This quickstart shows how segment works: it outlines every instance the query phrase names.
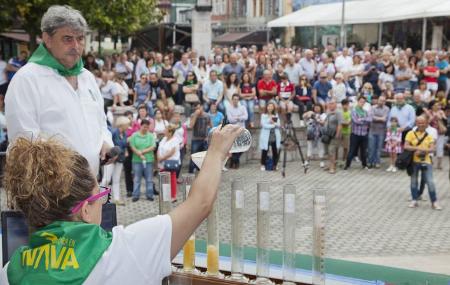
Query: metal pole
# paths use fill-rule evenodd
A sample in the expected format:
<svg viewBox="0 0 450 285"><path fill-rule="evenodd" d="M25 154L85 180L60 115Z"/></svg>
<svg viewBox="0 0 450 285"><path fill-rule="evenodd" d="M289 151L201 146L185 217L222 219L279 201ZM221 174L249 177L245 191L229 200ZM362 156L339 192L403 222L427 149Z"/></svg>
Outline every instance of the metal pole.
<svg viewBox="0 0 450 285"><path fill-rule="evenodd" d="M342 0L342 8L341 23L340 40L340 46L343 48L345 44L345 0Z"/></svg>
<svg viewBox="0 0 450 285"><path fill-rule="evenodd" d="M378 38L378 48L380 48L382 44L382 37L383 27L383 23L381 22L380 24L379 22Z"/></svg>
<svg viewBox="0 0 450 285"><path fill-rule="evenodd" d="M317 39L318 35L318 30L317 26L314 26L314 46L317 46L318 42L318 37Z"/></svg>
<svg viewBox="0 0 450 285"><path fill-rule="evenodd" d="M266 41L268 45L270 41L270 29L268 26L267 30Z"/></svg>
<svg viewBox="0 0 450 285"><path fill-rule="evenodd" d="M176 44L176 25L174 22L173 29L172 42L173 44L171 45L175 46Z"/></svg>
<svg viewBox="0 0 450 285"><path fill-rule="evenodd" d="M426 48L426 44L427 36L426 38L427 28L427 18L423 18L423 22L422 37L422 50L423 52Z"/></svg>

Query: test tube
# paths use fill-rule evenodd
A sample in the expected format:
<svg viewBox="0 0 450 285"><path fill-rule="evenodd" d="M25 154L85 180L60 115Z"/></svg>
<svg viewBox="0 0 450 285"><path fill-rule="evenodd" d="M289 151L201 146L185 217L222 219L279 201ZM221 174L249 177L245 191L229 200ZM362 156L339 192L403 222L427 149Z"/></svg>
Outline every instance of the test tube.
<svg viewBox="0 0 450 285"><path fill-rule="evenodd" d="M283 285L291 285L295 284L295 240L296 218L296 195L296 187L292 184L288 184L284 186L283 193L283 226L284 230L283 241Z"/></svg>
<svg viewBox="0 0 450 285"><path fill-rule="evenodd" d="M248 279L243 275L244 269L243 240L244 208L245 204L244 197L244 184L242 179L237 179L232 182L232 187L231 192L232 196L231 203L231 229L232 233L231 252L231 274L229 277L230 280L247 283Z"/></svg>
<svg viewBox="0 0 450 285"><path fill-rule="evenodd" d="M312 257L313 255L312 264L312 284L317 285L325 285L325 266L324 262L325 250L325 233L326 211L326 193L324 189L318 189L313 191L313 248Z"/></svg>
<svg viewBox="0 0 450 285"><path fill-rule="evenodd" d="M195 268L195 232L185 244L183 248L183 267L182 272L187 273L196 274L199 272ZM183 174L184 188L184 201L188 198L192 184L194 180L195 176L194 174Z"/></svg>
<svg viewBox="0 0 450 285"><path fill-rule="evenodd" d="M223 277L219 270L219 248L218 215L218 205L216 200L212 210L207 219L207 267L206 276L221 278Z"/></svg>
<svg viewBox="0 0 450 285"><path fill-rule="evenodd" d="M171 184L170 173L168 172L160 172L159 175L159 187L160 191L159 200L159 207L160 215L168 214L171 210L172 209L171 194Z"/></svg>
<svg viewBox="0 0 450 285"><path fill-rule="evenodd" d="M257 187L257 247L256 280L252 283L257 284L274 284L269 278L269 269L270 265L269 261L270 247L270 186L269 182L258 182Z"/></svg>

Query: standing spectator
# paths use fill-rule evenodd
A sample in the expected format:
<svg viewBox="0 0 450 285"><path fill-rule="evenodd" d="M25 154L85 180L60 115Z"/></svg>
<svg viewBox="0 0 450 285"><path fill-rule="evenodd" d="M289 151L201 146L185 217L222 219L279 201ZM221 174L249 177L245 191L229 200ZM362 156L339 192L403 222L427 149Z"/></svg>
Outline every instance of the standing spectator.
<svg viewBox="0 0 450 285"><path fill-rule="evenodd" d="M383 147L384 139L386 131L386 127L387 121L389 114L389 108L385 104L385 100L386 100L384 96L380 96L377 101L377 104L372 107L372 123L370 124L369 135L368 158L369 168L379 168L381 163L381 151Z"/></svg>
<svg viewBox="0 0 450 285"><path fill-rule="evenodd" d="M169 95L166 91L166 86L163 80L159 79L156 73L152 73L149 75L150 95L151 101L156 101L156 105L159 110L163 113L165 118L169 118L170 119L174 110L175 104L174 100Z"/></svg>
<svg viewBox="0 0 450 285"><path fill-rule="evenodd" d="M427 88L427 83L423 80L421 80L419 85L419 89L418 89L420 94L421 100L422 102L427 104L432 100L432 96L430 91Z"/></svg>
<svg viewBox="0 0 450 285"><path fill-rule="evenodd" d="M180 166L178 170L177 171L177 178L178 178L183 164L183 160L186 152L186 148L188 135L187 127L186 123L182 122L181 118L181 114L179 112L175 112L172 118L172 124L176 126L176 129L174 135L178 140L179 141L180 159ZM179 183L183 182L182 181L179 177L178 183Z"/></svg>
<svg viewBox="0 0 450 285"><path fill-rule="evenodd" d="M320 167L323 168L325 167L324 156L325 149L324 145L321 140L321 129L323 124L325 123L326 115L323 110L321 105L314 105L313 111L309 111L304 114L302 118L306 121L307 129L307 158L309 162L312 158L317 153L320 161Z"/></svg>
<svg viewBox="0 0 450 285"><path fill-rule="evenodd" d="M378 63L377 61L377 57L374 53L370 58L370 62L365 66L365 69L363 73L363 83L370 82L374 90L375 95L379 96L381 92L381 91L378 87L378 81L380 72L383 71L383 65Z"/></svg>
<svg viewBox="0 0 450 285"><path fill-rule="evenodd" d="M363 168L368 169L366 157L367 153L368 138L369 130L369 126L371 122L371 117L368 111L364 110L364 106L366 102L366 98L360 96L355 107L352 111L352 121L350 143L350 148L349 153L347 157L346 164L343 170L347 170L350 166L353 158L360 154Z"/></svg>
<svg viewBox="0 0 450 285"><path fill-rule="evenodd" d="M440 75L439 69L435 66L435 60L432 58L427 61L427 65L423 70L424 80L427 84L427 88L432 94L432 96L435 96L438 89L438 79Z"/></svg>
<svg viewBox="0 0 450 285"><path fill-rule="evenodd" d="M416 90L415 90L413 95L412 102L409 103L409 105L411 105L415 111L416 116L420 116L424 111L425 105L422 101L421 98L420 90L418 89Z"/></svg>
<svg viewBox="0 0 450 285"><path fill-rule="evenodd" d="M6 93L8 85L8 81L6 71L7 64L5 60L4 62L1 52L0 55L0 97L4 97Z"/></svg>
<svg viewBox="0 0 450 285"><path fill-rule="evenodd" d="M139 125L139 129L134 129L133 126L135 123L133 120L133 113L131 110L127 110L124 114L129 120L132 124L128 126L127 131L126 129L127 143L127 151L129 155L125 158L123 164L127 197L132 197L133 187L132 161L132 154L133 154L129 141L132 135L140 129L140 122Z"/></svg>
<svg viewBox="0 0 450 285"><path fill-rule="evenodd" d="M310 82L310 84L314 80L317 68L315 60L313 58L313 51L309 49L308 48L305 52L305 57L301 58L299 62L300 65L303 71Z"/></svg>
<svg viewBox="0 0 450 285"><path fill-rule="evenodd" d="M326 54L323 54L322 56L322 60L317 66L317 72L325 72L329 78L333 78L336 73L336 69L335 65L333 61L333 57Z"/></svg>
<svg viewBox="0 0 450 285"><path fill-rule="evenodd" d="M349 72L353 65L353 60L351 56L349 55L348 48L344 48L342 51L342 54L337 57L335 61L335 64L337 71L338 72L344 73Z"/></svg>
<svg viewBox="0 0 450 285"><path fill-rule="evenodd" d="M411 56L409 59L409 66L411 70L410 86L410 90L411 90L414 92L418 87L418 82L420 74L420 70L417 64L417 57L415 56Z"/></svg>
<svg viewBox="0 0 450 285"><path fill-rule="evenodd" d="M336 102L340 104L342 101L342 100L346 99L347 95L347 86L345 82L344 77L342 73L337 73L335 76L335 80L333 85L332 83L332 92L333 96L336 101Z"/></svg>
<svg viewBox="0 0 450 285"><path fill-rule="evenodd" d="M207 150L207 143L208 131L212 126L210 116L206 113L205 113L200 103L195 106L195 111L191 117L190 122L190 128L193 129L191 145L191 154ZM189 169L189 173L193 173L196 167L191 158Z"/></svg>
<svg viewBox="0 0 450 285"><path fill-rule="evenodd" d="M332 85L328 80L327 74L325 72L321 72L319 76L319 80L314 83L312 90L312 97L314 101L315 104L323 106L322 107L322 109L325 109L326 104L331 97L332 93Z"/></svg>
<svg viewBox="0 0 450 285"><path fill-rule="evenodd" d="M303 115L306 109L306 111L311 111L312 109L313 104L312 99L312 90L309 81L305 75L301 75L299 82L300 81L299 85L295 87L295 92L294 103L298 106L299 116L301 121L301 125L304 126Z"/></svg>
<svg viewBox="0 0 450 285"><path fill-rule="evenodd" d="M104 72L101 72L101 80L99 86L104 102L104 108L105 114L107 113L107 109L114 104L114 97L115 83L113 79L114 74L106 71L102 71Z"/></svg>
<svg viewBox="0 0 450 285"><path fill-rule="evenodd" d="M245 123L248 118L247 108L239 103L240 99L239 94L235 93L237 94L233 94L232 98L232 102L231 106L227 109L227 118L229 122L229 123L238 125L244 128L245 128ZM231 158L230 167L232 169L238 169L239 167L240 161L240 157L242 153L233 153Z"/></svg>
<svg viewBox="0 0 450 285"><path fill-rule="evenodd" d="M162 110L157 109L155 112L155 125L154 132L156 136L158 142L162 139L166 132L166 130L169 124L167 120L164 117L161 111Z"/></svg>
<svg viewBox="0 0 450 285"><path fill-rule="evenodd" d="M217 105L215 104L211 104L209 113L208 113L210 117L212 125L212 128L219 127L217 126L221 125L225 117L219 110L218 112Z"/></svg>
<svg viewBox="0 0 450 285"><path fill-rule="evenodd" d="M181 167L180 162L180 142L178 138L174 135L177 128L177 126L173 125L169 125L166 129L165 135L159 144L158 148L157 157L159 170L163 172L165 171L170 173L171 181L171 194L172 202L177 202L177 179L176 174L179 168Z"/></svg>
<svg viewBox="0 0 450 285"><path fill-rule="evenodd" d="M398 72L394 69L394 65L392 63L386 66L385 65L384 71L380 73L378 81L378 86L383 93L387 88L388 83L394 85L394 81L396 80L396 76L394 73Z"/></svg>
<svg viewBox="0 0 450 285"><path fill-rule="evenodd" d="M273 149L272 150L273 168L276 171L278 162L278 152L281 147L281 143L280 120L277 114L276 110L276 106L273 101L268 102L266 107L267 109L266 113L261 115L261 130L259 140L259 147L262 151L261 160L261 171L265 171L269 148Z"/></svg>
<svg viewBox="0 0 450 285"><path fill-rule="evenodd" d="M411 192L412 200L408 207L415 208L419 206L418 202L419 196L419 182L418 184L419 170L421 173L421 180L427 185L431 202L431 207L436 210L443 210L437 202L436 189L433 178L433 168L430 154L434 151L434 142L431 136L426 132L427 120L425 116L419 116L416 120L417 131L409 131L405 139L405 150L414 151L412 168L411 179Z"/></svg>
<svg viewBox="0 0 450 285"><path fill-rule="evenodd" d="M112 177L112 194L113 202L118 205L124 205L125 203L121 200L120 195L120 180L123 167L123 163L125 159L129 155L127 148L127 138L126 131L130 125L130 121L126 116L121 116L116 119L116 128L113 129L112 134L112 138L114 145L120 147L120 153L114 163L104 166L104 173L103 179L101 185L107 187Z"/></svg>
<svg viewBox="0 0 450 285"><path fill-rule="evenodd" d="M447 90L447 75L449 67L449 64L446 58L447 57L446 53L442 51L438 53L438 61L436 62L436 66L439 70L438 85L438 91L442 91L446 92Z"/></svg>
<svg viewBox="0 0 450 285"><path fill-rule="evenodd" d="M269 70L265 70L263 74L263 78L257 82L257 88L259 96L259 106L262 112L263 111L264 111L268 102L274 99L274 98L277 94L277 84L272 78L271 72Z"/></svg>
<svg viewBox="0 0 450 285"><path fill-rule="evenodd" d="M146 196L147 200L153 201L153 183L152 181L153 173L154 151L156 148L155 136L149 132L149 121L144 119L141 123L141 127L139 131L133 134L129 141L133 154L132 161L134 177L133 185L134 185L132 202L135 202L139 200L141 189L141 181L143 175L145 177L146 191Z"/></svg>
<svg viewBox="0 0 450 285"><path fill-rule="evenodd" d="M364 64L361 63L361 59L360 55L354 55L353 58L353 64L347 74L348 76L348 82L353 91L354 95L355 94L359 91L362 86L362 78L364 70Z"/></svg>
<svg viewBox="0 0 450 285"><path fill-rule="evenodd" d="M133 73L134 65L132 62L128 61L128 58L126 53L122 53L120 56L120 60L115 65L115 72L118 73L123 73L125 82L129 88L132 88L133 78Z"/></svg>
<svg viewBox="0 0 450 285"><path fill-rule="evenodd" d="M436 169L441 170L442 168L442 159L444 155L444 149L447 139L446 135L447 131L447 117L444 111L442 110L441 103L435 101L431 101L426 112L429 118L429 125L437 130L438 134L435 144L437 163Z"/></svg>
<svg viewBox="0 0 450 285"><path fill-rule="evenodd" d="M239 94L240 92L239 80L236 73L232 72L226 76L226 79L224 89L224 104L226 112L231 106L232 104L232 96L235 94Z"/></svg>
<svg viewBox="0 0 450 285"><path fill-rule="evenodd" d="M150 92L150 86L148 82L148 75L144 73L142 75L141 73L140 81L136 83L134 87L135 97L136 99L133 106L137 107L143 104L147 107L147 111L152 117L154 113L153 108L153 103L151 99Z"/></svg>
<svg viewBox="0 0 450 285"><path fill-rule="evenodd" d="M133 129L129 131L132 133L136 132L140 130L142 120L144 120L144 119L149 121L149 132L154 132L155 126L155 121L149 114L147 109L145 105L139 105L137 109L138 113L136 119L133 121L131 126L132 128Z"/></svg>
<svg viewBox="0 0 450 285"><path fill-rule="evenodd" d="M388 172L396 172L397 170L395 163L397 158L397 154L401 153L402 151L402 136L401 132L398 131L398 122L397 118L393 117L391 117L390 122L390 127L387 129L385 143L386 141L385 150L388 154L389 152L390 160L390 166L385 170Z"/></svg>
<svg viewBox="0 0 450 285"><path fill-rule="evenodd" d="M225 66L223 69L223 75L226 79L231 73L235 73L237 76L237 78L241 78L243 73L245 71L243 66L237 62L237 54L234 53L230 55L230 63L226 65Z"/></svg>
<svg viewBox="0 0 450 285"><path fill-rule="evenodd" d="M322 129L324 134L326 134L330 139L327 143L322 141L324 144L324 151L328 156L329 163L328 170L330 174L336 174L336 159L338 154L339 140L341 137L341 125L343 120L342 113L337 111L337 104L335 99L331 99L327 104L327 110L326 117L324 125Z"/></svg>
<svg viewBox="0 0 450 285"><path fill-rule="evenodd" d="M254 128L254 106L256 95L256 90L255 86L252 82L252 79L250 73L245 72L242 77L239 91L240 91L241 104L246 108L248 116L247 124L249 128Z"/></svg>
<svg viewBox="0 0 450 285"><path fill-rule="evenodd" d="M295 88L293 84L289 81L287 74L284 73L281 77L281 81L278 85L277 91L278 93L279 106L283 117L286 122L290 120L290 117L294 107L293 99L295 95Z"/></svg>
<svg viewBox="0 0 450 285"><path fill-rule="evenodd" d="M350 105L349 100L345 99L341 102L342 108L342 113L341 130L340 147L342 147L342 161L345 163L348 153L350 144L351 126L351 116Z"/></svg>
<svg viewBox="0 0 450 285"><path fill-rule="evenodd" d="M26 64L28 55L26 51L21 51L18 57L14 57L9 60L6 69L7 80L10 82L18 70Z"/></svg>
<svg viewBox="0 0 450 285"><path fill-rule="evenodd" d="M401 58L398 61L398 66L395 70L395 83L394 81L395 92L405 92L405 90L409 90L410 86L410 80L412 76L412 72L410 68L409 68L405 59Z"/></svg>
<svg viewBox="0 0 450 285"><path fill-rule="evenodd" d="M402 141L404 141L404 138L409 130L411 130L414 125L415 119L416 117L414 108L406 103L404 95L401 93L395 95L395 100L396 104L391 108L389 115L388 123L388 127L390 127L390 117L396 117L398 121L399 127L399 131L402 132Z"/></svg>
<svg viewBox="0 0 450 285"><path fill-rule="evenodd" d="M184 100L183 101L182 94L182 86L187 76L188 72L189 72L193 71L193 67L195 67L189 61L189 54L185 53L181 56L181 60L177 62L174 66L174 70L176 71L176 77L177 89L175 94L175 103L179 105L182 105Z"/></svg>
<svg viewBox="0 0 450 285"><path fill-rule="evenodd" d="M215 104L220 111L224 113L224 105L222 101L224 96L224 87L222 81L218 80L217 72L211 69L209 78L203 86L202 88L204 105L203 106L204 110L207 111L210 109L211 104Z"/></svg>

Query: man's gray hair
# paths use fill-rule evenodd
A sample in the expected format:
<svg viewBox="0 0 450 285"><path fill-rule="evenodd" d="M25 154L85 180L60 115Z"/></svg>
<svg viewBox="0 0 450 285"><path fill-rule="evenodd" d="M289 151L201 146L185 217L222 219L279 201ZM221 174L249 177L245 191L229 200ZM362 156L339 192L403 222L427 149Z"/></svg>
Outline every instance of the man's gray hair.
<svg viewBox="0 0 450 285"><path fill-rule="evenodd" d="M41 22L41 31L53 35L57 29L64 27L68 27L74 30L79 32L86 33L88 29L87 23L80 11L76 10L69 6L53 5L46 12L43 16Z"/></svg>

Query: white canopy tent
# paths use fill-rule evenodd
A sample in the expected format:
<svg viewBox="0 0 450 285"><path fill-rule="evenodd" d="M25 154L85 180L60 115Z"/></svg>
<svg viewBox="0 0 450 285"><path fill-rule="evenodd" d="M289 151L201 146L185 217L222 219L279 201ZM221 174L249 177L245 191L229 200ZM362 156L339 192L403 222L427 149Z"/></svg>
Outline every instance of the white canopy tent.
<svg viewBox="0 0 450 285"><path fill-rule="evenodd" d="M359 24L380 23L380 32L381 34L382 23L387 22L398 21L410 19L424 19L423 29L426 30L426 18L450 15L450 1L434 0L361 0L357 1L347 1L345 4L345 11L344 24ZM317 26L340 25L342 21L342 2L336 2L334 3L309 6L292 13L269 22L268 28L279 27L296 27ZM424 40L426 38L424 33Z"/></svg>

